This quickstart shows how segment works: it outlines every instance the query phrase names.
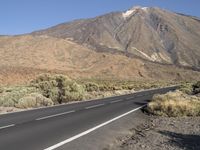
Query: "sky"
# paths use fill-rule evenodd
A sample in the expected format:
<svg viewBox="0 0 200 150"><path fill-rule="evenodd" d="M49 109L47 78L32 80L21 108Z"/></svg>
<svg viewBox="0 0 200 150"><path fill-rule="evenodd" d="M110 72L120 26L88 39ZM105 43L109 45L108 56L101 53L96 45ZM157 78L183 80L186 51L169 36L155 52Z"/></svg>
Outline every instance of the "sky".
<svg viewBox="0 0 200 150"><path fill-rule="evenodd" d="M89 18L93 17L114 11L124 11L134 6L153 7L158 7L172 11L186 14L199 17L200 19L200 0L0 0L0 35L12 35L28 33L38 30L47 28L61 23L83 18Z"/></svg>

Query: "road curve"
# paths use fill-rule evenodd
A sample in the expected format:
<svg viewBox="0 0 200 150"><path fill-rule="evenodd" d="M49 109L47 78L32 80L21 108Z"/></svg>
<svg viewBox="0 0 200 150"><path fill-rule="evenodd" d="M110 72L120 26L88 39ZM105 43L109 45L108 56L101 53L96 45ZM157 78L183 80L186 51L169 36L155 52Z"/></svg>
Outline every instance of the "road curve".
<svg viewBox="0 0 200 150"><path fill-rule="evenodd" d="M75 140L89 133L118 119L141 108L143 106L151 99L154 94L160 93L165 93L171 90L175 90L178 86L169 87L158 89L154 89L142 91L131 94L89 101L78 103L57 106L32 110L0 115L0 150L48 150L59 149L59 147L65 144L70 144L70 142Z"/></svg>

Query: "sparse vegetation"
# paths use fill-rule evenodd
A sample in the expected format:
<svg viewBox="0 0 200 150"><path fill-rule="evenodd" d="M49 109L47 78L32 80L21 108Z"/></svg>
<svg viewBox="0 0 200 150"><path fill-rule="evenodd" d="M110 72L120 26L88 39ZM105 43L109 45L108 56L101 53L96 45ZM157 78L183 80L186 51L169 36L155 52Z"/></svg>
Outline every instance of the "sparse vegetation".
<svg viewBox="0 0 200 150"><path fill-rule="evenodd" d="M99 88L99 85L93 82L87 82L86 84L85 82L85 87L87 92L97 91L101 90Z"/></svg>
<svg viewBox="0 0 200 150"><path fill-rule="evenodd" d="M193 84L191 83L185 83L181 84L180 88L178 89L184 93L189 94L189 95L193 94L193 87L192 89Z"/></svg>
<svg viewBox="0 0 200 150"><path fill-rule="evenodd" d="M34 107L49 106L54 104L67 102L71 101L75 101L82 100L84 96L85 90L84 86L78 84L74 81L70 79L66 76L60 75L56 75L44 74L39 76L34 80L30 82L32 83L28 86L23 86L1 87L0 90L0 106L7 107L28 108Z"/></svg>
<svg viewBox="0 0 200 150"><path fill-rule="evenodd" d="M30 108L45 106L52 106L54 104L52 100L43 96L43 95L36 93L32 93L20 99L19 100L17 104L16 105L17 108L23 108L21 109Z"/></svg>
<svg viewBox="0 0 200 150"><path fill-rule="evenodd" d="M104 80L96 79L82 80L84 79L78 80L73 80L64 75L52 74L42 74L35 78L37 79L32 80L28 86L20 86L0 87L0 106L5 107L13 107L22 109L39 107L46 106L50 106L56 104L66 103L72 101L79 101L85 99L92 99L106 97L110 96L115 95L127 94L134 91L143 89L160 87L169 85L171 83L161 82L150 82L122 80Z"/></svg>
<svg viewBox="0 0 200 150"><path fill-rule="evenodd" d="M161 95L155 95L152 100L148 105L147 107L147 111L152 114L162 116L176 117L185 116L200 116L200 97L198 97L191 94L195 94L199 93L199 84L200 82L198 82L194 84L186 84L182 85L180 89L182 91L169 92L165 94Z"/></svg>
<svg viewBox="0 0 200 150"><path fill-rule="evenodd" d="M107 91L124 90L136 90L134 91L145 89L154 88L163 87L174 84L174 81L173 83L161 81L142 81L120 80L116 80L94 79L79 79L81 80L77 80L77 83L84 85L85 85L86 89L88 92L97 91Z"/></svg>
<svg viewBox="0 0 200 150"><path fill-rule="evenodd" d="M20 99L27 95L31 93L37 92L37 89L34 87L22 86L18 86L20 87L8 87L2 88L2 92L3 91L0 95L0 106L9 107L14 107L18 104L19 100Z"/></svg>
<svg viewBox="0 0 200 150"><path fill-rule="evenodd" d="M62 75L56 75L45 74L41 75L37 78L31 82L31 85L39 89L44 96L53 100L54 103L60 103L72 101L77 101L82 100L84 96L85 90L83 86L78 84L74 81L70 79L66 76Z"/></svg>

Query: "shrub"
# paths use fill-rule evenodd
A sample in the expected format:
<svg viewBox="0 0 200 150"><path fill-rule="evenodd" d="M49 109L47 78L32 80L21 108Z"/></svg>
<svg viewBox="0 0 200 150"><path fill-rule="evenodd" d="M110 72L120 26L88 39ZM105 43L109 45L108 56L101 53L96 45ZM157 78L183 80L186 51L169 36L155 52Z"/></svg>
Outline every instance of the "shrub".
<svg viewBox="0 0 200 150"><path fill-rule="evenodd" d="M200 116L200 98L198 98L195 96L190 96L180 91L176 91L174 92L169 92L165 94L161 95L155 95L150 103L148 104L147 109L148 112L155 115L166 116L172 117L187 116Z"/></svg>
<svg viewBox="0 0 200 150"><path fill-rule="evenodd" d="M32 85L38 88L45 97L52 99L54 103L59 103L71 101L76 101L81 100L83 99L85 90L83 86L78 84L74 81L70 79L66 76L62 75L56 75L45 74L41 75L36 79L32 81Z"/></svg>
<svg viewBox="0 0 200 150"><path fill-rule="evenodd" d="M184 93L189 94L189 95L193 94L193 90L192 85L193 87L192 83L183 83L185 84L181 84L180 88L178 89Z"/></svg>
<svg viewBox="0 0 200 150"><path fill-rule="evenodd" d="M192 89L193 87L193 93L196 94L200 93L200 81L196 82L198 83L193 84Z"/></svg>
<svg viewBox="0 0 200 150"><path fill-rule="evenodd" d="M15 106L18 108L34 108L44 106L49 106L53 105L53 101L51 99L47 98L42 95L38 93L32 93L20 99L19 100L17 104Z"/></svg>
<svg viewBox="0 0 200 150"><path fill-rule="evenodd" d="M88 92L99 91L99 85L95 83L91 82L87 82L85 85L86 91Z"/></svg>
<svg viewBox="0 0 200 150"><path fill-rule="evenodd" d="M0 106L9 107L14 107L18 102L18 100L28 94L35 92L37 92L37 89L34 87L26 87L20 86L22 87L11 87L5 88L3 93L1 93L0 100Z"/></svg>
<svg viewBox="0 0 200 150"><path fill-rule="evenodd" d="M83 86L78 84L75 82L74 83L68 84L63 87L63 90L61 96L62 102L77 101L79 101L83 99L84 98L85 90Z"/></svg>

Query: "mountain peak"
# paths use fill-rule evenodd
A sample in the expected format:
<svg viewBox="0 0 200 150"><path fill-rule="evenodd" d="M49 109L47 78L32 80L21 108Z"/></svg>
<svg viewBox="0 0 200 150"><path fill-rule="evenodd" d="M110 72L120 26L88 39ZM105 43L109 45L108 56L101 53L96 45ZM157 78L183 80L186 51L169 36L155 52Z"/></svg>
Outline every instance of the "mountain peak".
<svg viewBox="0 0 200 150"><path fill-rule="evenodd" d="M141 10L146 12L148 9L148 7L135 6L130 9L122 13L122 15L124 18L128 18L129 17L133 14Z"/></svg>
<svg viewBox="0 0 200 150"><path fill-rule="evenodd" d="M134 6L130 9L135 10L141 9L144 10L148 8L149 7L136 6Z"/></svg>
<svg viewBox="0 0 200 150"><path fill-rule="evenodd" d="M200 68L200 49L199 51L200 43L200 21L189 16L178 15L176 13L157 7L146 7L136 6L126 11L108 14L92 19L87 19L63 24L52 27L42 31L34 32L33 35L46 35L58 38L69 39L77 43L82 44L99 52L103 52L122 53L130 57L135 56L151 61L167 64L172 64Z"/></svg>

